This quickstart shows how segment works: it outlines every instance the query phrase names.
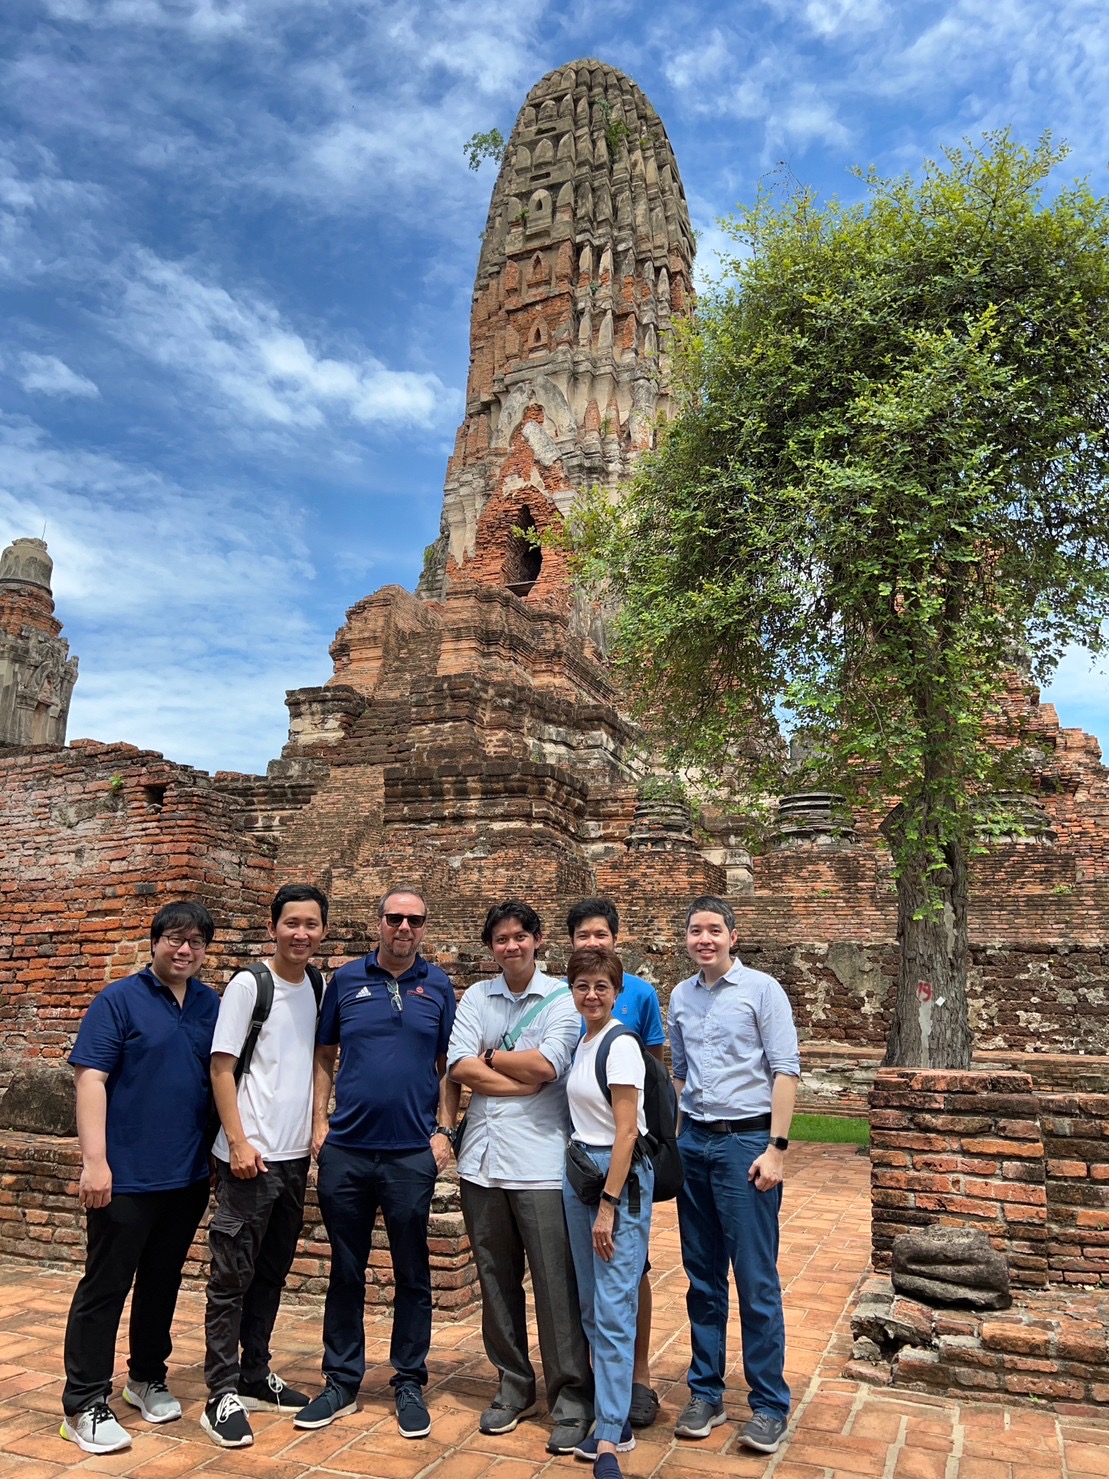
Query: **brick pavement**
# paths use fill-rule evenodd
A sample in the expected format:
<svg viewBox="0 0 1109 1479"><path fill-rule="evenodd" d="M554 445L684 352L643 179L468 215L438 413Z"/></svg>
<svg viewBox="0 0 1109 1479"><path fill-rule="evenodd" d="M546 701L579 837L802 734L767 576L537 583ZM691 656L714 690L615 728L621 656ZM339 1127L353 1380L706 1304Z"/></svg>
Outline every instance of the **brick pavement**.
<svg viewBox="0 0 1109 1479"><path fill-rule="evenodd" d="M850 1341L845 1311L869 1254L869 1166L853 1147L798 1146L791 1150L781 1256L789 1343L788 1372L796 1403L789 1441L770 1459L736 1448L736 1423L746 1413L741 1372L731 1370L726 1402L729 1421L701 1443L677 1442L671 1428L686 1395L684 1380L688 1351L682 1274L672 1205L659 1210L652 1245L655 1306L653 1372L663 1405L660 1419L620 1461L627 1479L679 1479L730 1474L749 1479L831 1479L837 1475L895 1479L1109 1479L1109 1423L1026 1406L1011 1408L874 1390L840 1378ZM545 1456L546 1424L530 1420L502 1439L482 1438L476 1421L491 1392L491 1372L483 1359L477 1315L435 1325L428 1398L434 1424L432 1437L415 1443L398 1437L388 1398L387 1323L376 1319L367 1327L370 1362L358 1414L319 1431L299 1435L289 1418L253 1417L257 1441L251 1450L217 1450L197 1426L202 1399L203 1298L192 1290L180 1297L171 1384L186 1406L183 1421L160 1429L145 1424L121 1401L116 1410L136 1439L130 1451L95 1459L59 1439L62 1336L74 1275L0 1265L0 1479L45 1479L67 1468L156 1479L300 1478L310 1473L383 1479L525 1479L590 1473L572 1459ZM275 1367L297 1386L317 1389L320 1308L303 1304L282 1311L275 1336Z"/></svg>

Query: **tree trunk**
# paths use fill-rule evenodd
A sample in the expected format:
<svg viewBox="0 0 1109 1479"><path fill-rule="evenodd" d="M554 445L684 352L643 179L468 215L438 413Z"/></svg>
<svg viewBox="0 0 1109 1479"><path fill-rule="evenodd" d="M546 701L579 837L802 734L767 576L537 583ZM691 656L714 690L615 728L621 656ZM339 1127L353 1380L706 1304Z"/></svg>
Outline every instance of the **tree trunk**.
<svg viewBox="0 0 1109 1479"><path fill-rule="evenodd" d="M970 1066L973 1043L969 1022L966 983L968 943L967 926L967 860L962 841L931 839L948 865L932 873L932 899L925 882L929 851L921 845L902 861L897 882L899 970L895 1009L890 1029L885 1060L887 1066L964 1069Z"/></svg>

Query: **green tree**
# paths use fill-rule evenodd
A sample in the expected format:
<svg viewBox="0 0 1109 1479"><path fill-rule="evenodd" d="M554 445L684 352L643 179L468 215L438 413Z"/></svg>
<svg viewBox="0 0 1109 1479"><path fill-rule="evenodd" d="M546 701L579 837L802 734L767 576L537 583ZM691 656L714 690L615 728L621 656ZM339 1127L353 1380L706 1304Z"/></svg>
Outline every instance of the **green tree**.
<svg viewBox="0 0 1109 1479"><path fill-rule="evenodd" d="M463 147L469 168L476 172L487 158L498 164L502 162L507 146L500 129L494 128L488 131L474 133Z"/></svg>
<svg viewBox="0 0 1109 1479"><path fill-rule="evenodd" d="M1109 604L1109 208L1081 182L1044 201L1046 179L1067 153L1046 137L1031 151L1001 132L925 166L919 181L867 176L861 204L819 206L811 192L762 196L728 225L742 246L721 288L702 302L679 356L677 416L615 510L586 500L579 529L587 578L603 576L619 604L615 650L631 679L640 713L653 719L674 754L736 786L772 783L782 746L767 741L782 705L807 740L821 781L884 813L896 871L901 972L887 1062L965 1067L972 1049L966 1002L967 866L983 801L1027 755L999 721L1002 684L1020 652L1038 681L1050 673L1068 643L1098 649Z"/></svg>

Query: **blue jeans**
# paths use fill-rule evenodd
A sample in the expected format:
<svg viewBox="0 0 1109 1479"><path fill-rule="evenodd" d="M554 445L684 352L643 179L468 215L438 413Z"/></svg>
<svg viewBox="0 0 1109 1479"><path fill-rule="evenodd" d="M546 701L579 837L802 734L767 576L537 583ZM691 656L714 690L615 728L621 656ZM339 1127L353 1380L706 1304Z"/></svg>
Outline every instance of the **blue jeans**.
<svg viewBox="0 0 1109 1479"><path fill-rule="evenodd" d="M390 1351L394 1387L407 1383L426 1385L432 1318L428 1224L436 1177L435 1159L429 1146L415 1151L379 1152L348 1150L325 1141L318 1159L317 1198L332 1250L323 1326L323 1374L353 1396L357 1392L365 1372L364 1313L366 1274L377 1210L382 1212L394 1274L393 1320Z"/></svg>
<svg viewBox="0 0 1109 1479"><path fill-rule="evenodd" d="M767 1134L718 1134L701 1128L686 1119L678 1141L686 1181L677 1198L683 1263L689 1282L687 1297L692 1353L688 1382L691 1394L716 1404L724 1396L730 1263L739 1299L743 1366L751 1410L785 1418L789 1415L790 1391L784 1377L785 1333L781 1288L777 1270L782 1186L761 1193L747 1177L751 1164L767 1147Z"/></svg>
<svg viewBox="0 0 1109 1479"><path fill-rule="evenodd" d="M636 1216L628 1210L628 1184L622 1191L614 1222L614 1256L609 1262L599 1258L593 1249L592 1230L598 1208L583 1204L566 1180L563 1185L563 1200L576 1276L583 1325L592 1355L595 1387L595 1438L618 1443L630 1408L639 1283L646 1263L651 1222L654 1173L649 1160L632 1166L640 1188L640 1210ZM607 1171L611 1158L611 1147L586 1146L586 1150L602 1172Z"/></svg>

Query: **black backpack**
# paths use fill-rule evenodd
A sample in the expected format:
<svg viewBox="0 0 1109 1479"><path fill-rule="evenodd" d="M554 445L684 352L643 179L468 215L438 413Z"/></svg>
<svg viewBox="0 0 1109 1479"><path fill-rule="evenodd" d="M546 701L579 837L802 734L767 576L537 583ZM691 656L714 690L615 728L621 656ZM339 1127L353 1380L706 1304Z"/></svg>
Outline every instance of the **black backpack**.
<svg viewBox="0 0 1109 1479"><path fill-rule="evenodd" d="M274 996L274 984L273 977L267 965L259 961L240 967L240 972L248 972L256 978L256 998L249 1029L234 1070L236 1085L250 1070L253 1054L263 1025L269 1016ZM311 983L315 998L317 1021L319 1016L324 986L323 975L317 966L309 963L305 969Z"/></svg>
<svg viewBox="0 0 1109 1479"><path fill-rule="evenodd" d="M647 1155L653 1164L655 1174L653 1202L672 1200L684 1183L684 1173L677 1145L676 1129L677 1103L671 1079L663 1063L648 1052L635 1032L621 1024L606 1033L598 1049L595 1061L597 1081L609 1105L612 1101L606 1073L608 1055L613 1041L620 1035L631 1035L640 1048L645 1070L643 1100L647 1134L639 1138L636 1156Z"/></svg>

